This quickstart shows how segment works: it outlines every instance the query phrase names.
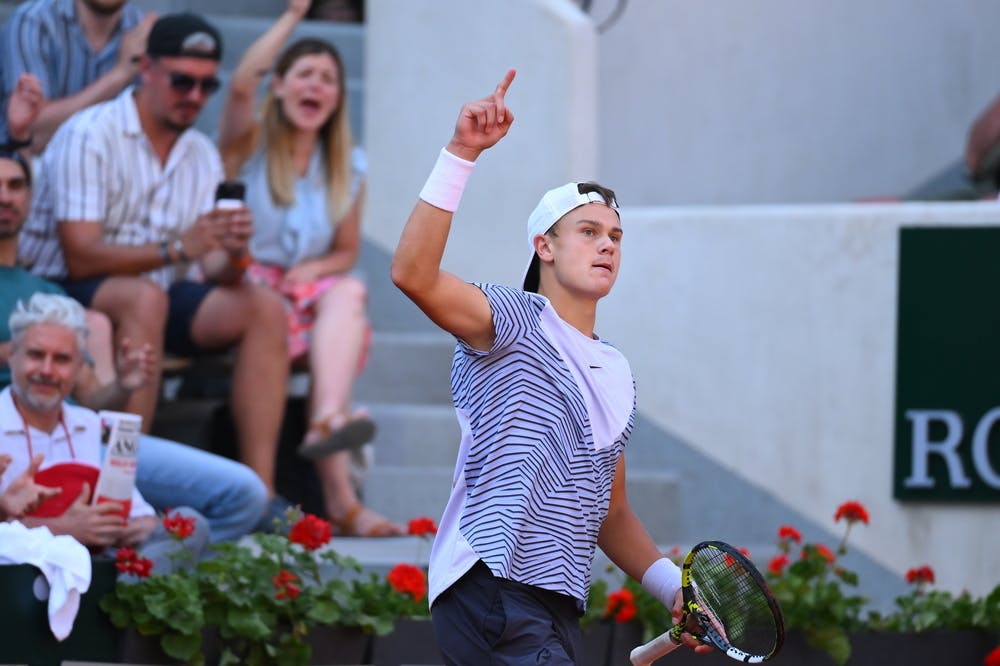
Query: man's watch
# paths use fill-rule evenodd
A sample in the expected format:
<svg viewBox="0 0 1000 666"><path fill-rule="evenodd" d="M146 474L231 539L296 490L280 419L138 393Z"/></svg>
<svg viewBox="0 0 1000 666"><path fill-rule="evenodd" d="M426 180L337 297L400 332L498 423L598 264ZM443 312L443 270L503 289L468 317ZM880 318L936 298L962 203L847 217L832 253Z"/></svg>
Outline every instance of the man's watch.
<svg viewBox="0 0 1000 666"><path fill-rule="evenodd" d="M169 244L167 240L159 241L158 248L159 255L164 264L169 265L173 263L173 259L170 254Z"/></svg>
<svg viewBox="0 0 1000 666"><path fill-rule="evenodd" d="M171 248L177 261L189 262L189 258L185 251L183 242L181 238L177 236L172 243Z"/></svg>

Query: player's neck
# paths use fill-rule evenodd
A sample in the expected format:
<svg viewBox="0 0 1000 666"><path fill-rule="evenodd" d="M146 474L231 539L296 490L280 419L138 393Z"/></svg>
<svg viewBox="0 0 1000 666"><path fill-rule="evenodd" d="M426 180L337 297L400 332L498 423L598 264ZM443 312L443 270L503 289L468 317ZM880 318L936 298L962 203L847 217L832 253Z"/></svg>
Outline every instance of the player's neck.
<svg viewBox="0 0 1000 666"><path fill-rule="evenodd" d="M589 338L594 338L594 330L596 323L597 300L581 297L562 290L548 290L538 292L547 298L555 311L562 320Z"/></svg>

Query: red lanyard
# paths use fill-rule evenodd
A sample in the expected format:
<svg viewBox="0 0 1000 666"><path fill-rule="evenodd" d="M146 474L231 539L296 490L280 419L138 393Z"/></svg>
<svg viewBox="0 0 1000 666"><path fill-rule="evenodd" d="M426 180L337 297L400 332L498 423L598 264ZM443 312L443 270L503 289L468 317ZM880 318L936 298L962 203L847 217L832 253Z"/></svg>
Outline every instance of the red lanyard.
<svg viewBox="0 0 1000 666"><path fill-rule="evenodd" d="M11 397L14 403L16 410L21 418L24 430L25 437L29 456L28 457L29 464L33 457L33 450L31 441L30 428L20 409L17 404L12 392ZM61 409L59 422L63 429L65 434L71 457L75 460L75 452L69 431L64 418L64 413Z"/></svg>

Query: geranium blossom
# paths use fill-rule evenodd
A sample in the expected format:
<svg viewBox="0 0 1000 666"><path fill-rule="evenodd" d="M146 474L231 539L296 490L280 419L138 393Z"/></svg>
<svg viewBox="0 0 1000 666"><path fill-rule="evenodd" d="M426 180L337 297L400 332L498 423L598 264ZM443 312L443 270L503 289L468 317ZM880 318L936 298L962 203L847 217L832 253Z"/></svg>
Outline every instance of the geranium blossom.
<svg viewBox="0 0 1000 666"><path fill-rule="evenodd" d="M1000 666L1000 647L998 647L993 650L984 658L983 663L984 666Z"/></svg>
<svg viewBox="0 0 1000 666"><path fill-rule="evenodd" d="M608 602L605 610L604 617L613 617L614 621L624 623L628 622L634 618L637 612L634 595L630 590L623 588L608 595Z"/></svg>
<svg viewBox="0 0 1000 666"><path fill-rule="evenodd" d="M823 544L812 544L814 545L804 547L801 554L802 559L806 559L808 557L810 550L814 551L831 564L835 562L836 557L832 551L828 547Z"/></svg>
<svg viewBox="0 0 1000 666"><path fill-rule="evenodd" d="M834 517L835 522L839 522L843 518L852 524L856 522L862 522L867 525L869 522L869 515L866 508L860 503L856 501L847 501L839 506Z"/></svg>
<svg viewBox="0 0 1000 666"><path fill-rule="evenodd" d="M427 591L427 581L426 576L421 569L413 565L402 563L395 566L387 575L387 579L394 589L402 593L410 595L417 602L421 601L426 597Z"/></svg>
<svg viewBox="0 0 1000 666"><path fill-rule="evenodd" d="M118 570L125 574L132 574L140 578L145 578L151 575L153 567L153 563L151 559L139 556L132 548L119 548L116 553L116 560L115 565Z"/></svg>
<svg viewBox="0 0 1000 666"><path fill-rule="evenodd" d="M787 566L790 560L787 555L782 554L772 558L769 563L768 568L770 572L776 575L780 575L783 571L785 566Z"/></svg>
<svg viewBox="0 0 1000 666"><path fill-rule="evenodd" d="M913 584L931 584L935 582L935 575L933 569L929 566L925 565L916 568L912 568L906 572L906 582Z"/></svg>
<svg viewBox="0 0 1000 666"><path fill-rule="evenodd" d="M276 591L275 597L278 599L294 599L300 595L301 587L295 583L299 582L299 578L294 574L286 570L282 570L272 578L272 584Z"/></svg>
<svg viewBox="0 0 1000 666"><path fill-rule="evenodd" d="M289 541L302 545L307 550L316 550L330 541L332 534L332 528L329 522L311 514L306 514L292 526L289 532Z"/></svg>
<svg viewBox="0 0 1000 666"><path fill-rule="evenodd" d="M409 521L408 526L408 534L418 536L423 536L437 533L437 527L434 521L428 517L419 517Z"/></svg>
<svg viewBox="0 0 1000 666"><path fill-rule="evenodd" d="M189 537L194 533L196 525L196 519L193 517L186 517L177 513L170 515L170 509L168 509L162 521L165 529L172 537L178 540L183 540Z"/></svg>
<svg viewBox="0 0 1000 666"><path fill-rule="evenodd" d="M792 541L796 543L801 543L802 537L800 532L794 527L787 525L782 525L778 531L778 536L781 541Z"/></svg>

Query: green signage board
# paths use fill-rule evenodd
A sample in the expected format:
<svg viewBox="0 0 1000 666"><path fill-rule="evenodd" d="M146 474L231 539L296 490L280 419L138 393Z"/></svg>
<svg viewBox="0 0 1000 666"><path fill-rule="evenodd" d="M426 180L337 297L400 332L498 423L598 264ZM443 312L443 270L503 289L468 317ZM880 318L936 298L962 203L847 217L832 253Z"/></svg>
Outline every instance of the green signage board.
<svg viewBox="0 0 1000 666"><path fill-rule="evenodd" d="M964 502L1000 501L1000 227L901 227L899 245L895 427L894 497L901 500Z"/></svg>

